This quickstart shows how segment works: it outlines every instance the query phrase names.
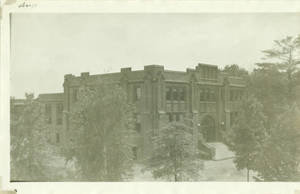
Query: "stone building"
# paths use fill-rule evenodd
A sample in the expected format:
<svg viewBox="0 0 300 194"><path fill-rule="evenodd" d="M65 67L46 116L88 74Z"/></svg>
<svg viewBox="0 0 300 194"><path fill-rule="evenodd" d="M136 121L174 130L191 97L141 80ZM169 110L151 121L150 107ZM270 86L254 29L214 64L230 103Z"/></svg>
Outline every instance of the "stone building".
<svg viewBox="0 0 300 194"><path fill-rule="evenodd" d="M37 99L38 100L42 103L45 104L45 115L46 119L45 123L49 126L50 131L51 130L50 136L49 138L52 143L57 144L61 144L62 141L64 137L63 118L63 111L64 93L50 93L46 94L40 94Z"/></svg>
<svg viewBox="0 0 300 194"><path fill-rule="evenodd" d="M53 94L43 94L39 95L38 99L45 104L45 111L49 118L47 121L49 125L53 126L53 142L63 145L63 142L67 141L68 133L73 132L69 129L69 123L67 115L62 112L67 113L78 99L78 93L79 87L83 84L93 87L103 83L113 83L120 84L127 92L129 100L135 103L136 107L136 130L139 136L133 149L134 155L138 158L143 158L151 148L151 144L149 134L154 134L165 122L180 121L185 117L191 119L194 124L195 134L201 132L204 136L207 142L213 142L222 141L222 131L229 128L237 114L238 106L243 95L243 91L245 87L245 83L243 79L239 77L231 77L220 71L217 66L213 65L199 63L194 69L186 69L186 71L179 71L165 70L164 66L156 65L151 65L145 66L143 70L132 71L132 68L121 68L121 72L95 75L91 75L88 73L83 73L79 76L75 76L71 74L64 75L63 93Z"/></svg>

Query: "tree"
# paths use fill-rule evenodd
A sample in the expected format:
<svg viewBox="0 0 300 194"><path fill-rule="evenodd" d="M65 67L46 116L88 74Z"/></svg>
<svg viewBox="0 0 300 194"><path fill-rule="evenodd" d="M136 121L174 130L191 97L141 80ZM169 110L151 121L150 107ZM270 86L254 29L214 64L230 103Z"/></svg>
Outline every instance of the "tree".
<svg viewBox="0 0 300 194"><path fill-rule="evenodd" d="M231 150L235 153L235 157L234 162L238 170L239 169L247 169L247 179L249 182L249 171L255 169L256 159L255 159L260 151L260 148L266 137L267 131L265 127L265 120L266 118L263 113L263 108L261 103L257 99L252 96L247 97L249 98L245 98L241 105L239 114L232 127L228 131L225 135L225 142Z"/></svg>
<svg viewBox="0 0 300 194"><path fill-rule="evenodd" d="M290 102L295 99L293 97L294 80L294 74L299 70L300 60L300 35L296 38L289 36L285 38L280 40L275 40L274 43L274 48L262 51L265 55L265 60L274 60L270 62L268 64L275 66L278 70L283 72L286 74L288 94L288 99Z"/></svg>
<svg viewBox="0 0 300 194"><path fill-rule="evenodd" d="M253 71L250 75L250 77L247 90L250 91L247 93L253 94L257 99L263 106L263 111L265 115L268 119L267 120L267 126L270 127L277 115L283 111L283 108L287 101L287 96L286 81L283 73L278 70L273 64L267 63L261 63L257 64L257 68L253 70Z"/></svg>
<svg viewBox="0 0 300 194"><path fill-rule="evenodd" d="M184 123L175 122L171 122L165 126L160 129L159 134L153 137L153 149L150 156L146 161L146 166L144 170L150 170L155 178L167 178L168 180L179 181L183 181L196 180L199 176L199 165L200 161L197 149L193 142L193 131L191 127Z"/></svg>
<svg viewBox="0 0 300 194"><path fill-rule="evenodd" d="M231 65L226 65L222 71L226 73L231 76L246 77L248 77L248 73L249 75L248 71L243 68L239 67L237 64L233 64Z"/></svg>
<svg viewBox="0 0 300 194"><path fill-rule="evenodd" d="M26 98L24 106L22 110L15 111L13 106L11 106L11 121L10 125L11 137L11 180L16 181L37 181L48 180L52 177L47 177L48 173L46 171L50 155L51 155L52 147L48 142L49 130L45 124L45 117L43 109L44 107L42 104L35 100L33 94L26 94Z"/></svg>
<svg viewBox="0 0 300 194"><path fill-rule="evenodd" d="M256 179L262 181L300 181L300 119L300 112L296 105L292 106L294 107L289 107L287 111L280 115L272 127L262 147L261 152L257 156L255 169L258 173Z"/></svg>
<svg viewBox="0 0 300 194"><path fill-rule="evenodd" d="M132 141L131 137L133 132L133 106L128 103L127 96L123 89L116 85L103 83L99 87L92 89L85 87L80 88L78 101L71 110L69 114L70 118L70 140L67 152L67 158L73 158L76 162L81 181L120 181L129 178L133 161L132 146Z"/></svg>

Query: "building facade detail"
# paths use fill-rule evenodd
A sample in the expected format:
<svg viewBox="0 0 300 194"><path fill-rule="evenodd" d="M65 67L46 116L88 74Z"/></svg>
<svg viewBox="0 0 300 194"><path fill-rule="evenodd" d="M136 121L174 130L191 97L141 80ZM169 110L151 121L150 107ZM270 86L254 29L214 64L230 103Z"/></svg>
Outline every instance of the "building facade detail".
<svg viewBox="0 0 300 194"><path fill-rule="evenodd" d="M63 146L65 141L67 141L68 133L71 133L69 122L68 114L64 114L70 111L73 105L78 99L78 95L79 87L83 85L94 87L103 83L112 83L119 84L127 93L129 100L134 103L136 107L135 120L136 120L135 129L138 135L136 146L133 147L133 151L136 158L142 158L148 153L151 148L151 136L159 133L159 128L168 122L181 121L185 118L190 119L194 126L194 141L197 142L197 133L202 133L207 142L222 141L222 131L229 129L234 119L237 115L238 107L244 93L245 83L243 79L239 77L231 77L220 71L216 65L212 65L199 63L195 69L188 68L185 72L166 70L160 65L151 65L145 66L143 70L132 71L132 68L121 68L121 72L95 75L90 75L87 71L78 76L70 74L65 75L63 86L63 93L57 94L40 94L38 99L45 104L45 110L49 120L48 123L55 128L53 137L55 142Z"/></svg>

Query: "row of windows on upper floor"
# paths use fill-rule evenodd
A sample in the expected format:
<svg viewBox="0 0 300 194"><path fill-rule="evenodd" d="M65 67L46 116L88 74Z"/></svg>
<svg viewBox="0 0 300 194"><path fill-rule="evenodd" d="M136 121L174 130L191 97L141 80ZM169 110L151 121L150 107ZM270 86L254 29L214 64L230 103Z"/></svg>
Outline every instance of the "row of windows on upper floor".
<svg viewBox="0 0 300 194"><path fill-rule="evenodd" d="M201 78L206 79L217 79L217 74L218 72L216 68L206 67L202 67L201 70L202 68L201 74Z"/></svg>
<svg viewBox="0 0 300 194"><path fill-rule="evenodd" d="M166 98L167 101L185 101L186 99L186 91L185 87L167 87ZM206 89L200 89L200 101L216 101L216 95L214 89L210 89L208 88Z"/></svg>
<svg viewBox="0 0 300 194"><path fill-rule="evenodd" d="M56 125L62 125L63 115L63 105L62 103L58 103L54 104L49 103L45 105L45 112L46 122L47 124L51 124L55 122L56 122ZM53 109L55 105L55 107L56 121L53 121L52 107Z"/></svg>
<svg viewBox="0 0 300 194"><path fill-rule="evenodd" d="M183 121L183 119L185 115L185 113L183 112L168 112L167 114L168 118L168 121L170 122L177 121L175 122ZM136 132L140 133L141 131L141 116L138 114L136 114L135 117L135 128L134 128Z"/></svg>
<svg viewBox="0 0 300 194"><path fill-rule="evenodd" d="M168 112L167 114L169 123L170 122L174 122L174 121L178 122L183 121L184 117L185 117L185 113L183 112ZM135 129L139 134L141 131L141 118L139 114L135 115L136 119L135 125ZM238 116L238 112L236 111L232 111L234 112L230 112L230 125L233 126L233 125L236 120Z"/></svg>
<svg viewBox="0 0 300 194"><path fill-rule="evenodd" d="M175 87L167 87L166 90L166 100L169 101L185 101L186 99L186 88L184 87L177 87L173 86ZM214 89L207 88L205 89L201 89L199 90L200 96L200 101L216 101L216 93ZM234 101L241 100L243 95L243 91L241 90L230 90L230 101ZM134 89L133 100L136 101L140 100L142 95L141 87L137 85ZM78 89L74 89L73 92L73 101L76 102L78 98Z"/></svg>

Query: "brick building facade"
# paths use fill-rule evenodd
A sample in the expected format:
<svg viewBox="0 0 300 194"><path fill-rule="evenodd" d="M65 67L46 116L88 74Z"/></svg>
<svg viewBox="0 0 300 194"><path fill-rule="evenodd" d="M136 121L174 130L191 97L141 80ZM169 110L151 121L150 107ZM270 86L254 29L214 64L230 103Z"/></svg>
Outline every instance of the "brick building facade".
<svg viewBox="0 0 300 194"><path fill-rule="evenodd" d="M67 141L68 133L73 132L69 128L69 123L67 113L78 99L78 91L80 86L84 84L92 87L102 83L114 83L119 84L127 91L128 99L136 105L136 130L139 134L133 151L137 158L143 158L151 148L150 136L156 132L165 122L180 121L185 117L191 119L196 126L194 126L195 134L201 131L207 142L222 141L222 131L229 128L237 114L238 105L242 98L245 86L245 82L242 78L229 76L219 70L217 66L205 64L198 64L195 69L187 69L185 72L165 70L163 66L157 65L153 65L145 66L143 70L133 71L129 68L122 68L120 72L96 75L91 75L88 73L83 73L79 76L75 76L71 74L65 75L63 86L63 93L49 94L40 94L38 98L41 102L45 103L45 109L48 120L47 123L53 127L53 142L63 145Z"/></svg>

